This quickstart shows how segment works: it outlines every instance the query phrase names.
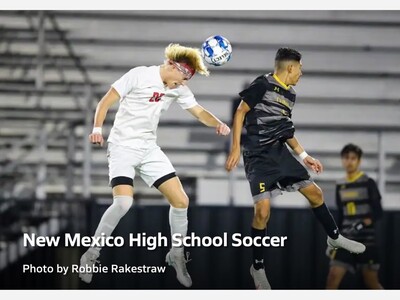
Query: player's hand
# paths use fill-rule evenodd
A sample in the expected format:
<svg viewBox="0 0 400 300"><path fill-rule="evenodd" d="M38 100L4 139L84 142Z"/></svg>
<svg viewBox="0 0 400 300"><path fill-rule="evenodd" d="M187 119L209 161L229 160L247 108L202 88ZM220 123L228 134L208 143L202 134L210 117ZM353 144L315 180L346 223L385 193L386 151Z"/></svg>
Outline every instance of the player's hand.
<svg viewBox="0 0 400 300"><path fill-rule="evenodd" d="M314 171L314 173L319 174L323 172L323 166L319 160L312 158L314 157L308 156L303 160L303 161L306 166Z"/></svg>
<svg viewBox="0 0 400 300"><path fill-rule="evenodd" d="M360 233L366 226L363 221L360 221L353 223L350 227L343 230L343 234L348 235L356 235Z"/></svg>
<svg viewBox="0 0 400 300"><path fill-rule="evenodd" d="M230 132L230 128L224 123L220 123L216 128L216 134L219 135L225 136L229 134Z"/></svg>
<svg viewBox="0 0 400 300"><path fill-rule="evenodd" d="M337 249L332 248L328 246L326 249L325 253L327 257L331 258L329 259L334 259L334 258L336 254Z"/></svg>
<svg viewBox="0 0 400 300"><path fill-rule="evenodd" d="M230 153L226 161L225 168L228 172L229 172L235 168L238 164L240 160L240 148L233 148Z"/></svg>
<svg viewBox="0 0 400 300"><path fill-rule="evenodd" d="M101 133L93 133L89 135L89 139L92 144L97 144L103 146L104 141L103 137Z"/></svg>

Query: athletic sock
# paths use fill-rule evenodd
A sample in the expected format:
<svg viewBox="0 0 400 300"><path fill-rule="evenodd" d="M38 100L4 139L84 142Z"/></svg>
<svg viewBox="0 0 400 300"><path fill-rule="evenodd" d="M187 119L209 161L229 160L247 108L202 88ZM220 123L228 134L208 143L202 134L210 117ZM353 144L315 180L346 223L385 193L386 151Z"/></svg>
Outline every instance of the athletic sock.
<svg viewBox="0 0 400 300"><path fill-rule="evenodd" d="M337 239L339 235L339 231L334 219L325 203L323 203L323 204L319 206L312 209L315 215L318 220L323 226L328 236L332 238L333 239Z"/></svg>
<svg viewBox="0 0 400 300"><path fill-rule="evenodd" d="M256 270L258 270L262 268L264 268L264 249L262 246L258 247L253 244L252 246L253 256L253 265ZM251 230L252 238L259 237L263 238L266 234L266 229L256 229L252 227Z"/></svg>
<svg viewBox="0 0 400 300"><path fill-rule="evenodd" d="M176 208L172 206L170 206L169 215L169 220L171 232L171 236L176 235L178 235L183 238L187 235L188 226L188 222L187 215L188 208ZM172 247L173 250L177 250L177 248L181 248L182 251L183 247Z"/></svg>
<svg viewBox="0 0 400 300"><path fill-rule="evenodd" d="M110 236L119 222L122 217L128 212L133 202L133 197L127 196L114 196L113 203L104 213L95 232L94 237L99 237L103 236L106 237ZM94 247L95 250L100 251L102 247Z"/></svg>

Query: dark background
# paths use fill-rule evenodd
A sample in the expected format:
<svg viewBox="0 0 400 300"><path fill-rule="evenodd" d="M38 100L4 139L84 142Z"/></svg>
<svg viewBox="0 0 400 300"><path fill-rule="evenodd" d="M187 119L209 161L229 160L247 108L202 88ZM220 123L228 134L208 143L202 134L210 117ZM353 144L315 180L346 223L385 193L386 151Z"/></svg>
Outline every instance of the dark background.
<svg viewBox="0 0 400 300"><path fill-rule="evenodd" d="M288 237L284 248L269 248L265 250L266 271L273 289L324 289L329 261L325 255L326 243L326 236L322 228L316 221L310 209L291 209L273 208L267 234ZM177 289L184 288L176 281L174 268L167 267L165 274L94 274L92 283L88 285L80 281L77 274L69 274L65 276L58 274L22 274L22 264L29 263L36 265L65 265L78 264L80 256L86 249L57 247L59 248L38 248L4 270L0 274L0 288L5 289ZM248 271L251 264L251 248L225 248L188 248L191 260L187 266L193 280L193 289L253 289L253 283ZM125 265L165 265L165 258L168 248L159 248L153 251L128 246L128 233L146 232L147 235L155 235L160 232L169 238L168 206L146 206L136 205L121 221L113 234L121 236L125 239L125 247L104 248L99 259L104 267L112 264ZM216 236L228 231L228 236L239 231L244 235L250 235L250 227L253 210L248 207L214 207L194 206L189 208L189 232L193 231L200 236ZM400 289L400 283L400 240L400 212L396 211L385 212L383 219L378 225L378 238L380 245L380 257L382 264L379 274L381 282L385 289ZM81 203L74 208L82 215L70 217L69 233L76 226L76 222L82 221L82 217L86 218L87 232L80 233L89 235L93 234L100 218L107 207L94 201ZM348 273L342 282L341 289L364 289L360 274L352 275Z"/></svg>

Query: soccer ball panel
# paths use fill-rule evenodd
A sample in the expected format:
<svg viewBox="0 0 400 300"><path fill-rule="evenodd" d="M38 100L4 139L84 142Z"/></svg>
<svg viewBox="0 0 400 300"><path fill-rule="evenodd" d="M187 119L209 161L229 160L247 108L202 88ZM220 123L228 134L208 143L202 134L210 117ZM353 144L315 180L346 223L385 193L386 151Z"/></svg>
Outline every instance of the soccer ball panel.
<svg viewBox="0 0 400 300"><path fill-rule="evenodd" d="M219 35L215 35L210 37L206 39L202 45L201 51L203 58L208 64L216 66L221 66L228 62L231 58L232 52L232 47L229 41L224 37Z"/></svg>

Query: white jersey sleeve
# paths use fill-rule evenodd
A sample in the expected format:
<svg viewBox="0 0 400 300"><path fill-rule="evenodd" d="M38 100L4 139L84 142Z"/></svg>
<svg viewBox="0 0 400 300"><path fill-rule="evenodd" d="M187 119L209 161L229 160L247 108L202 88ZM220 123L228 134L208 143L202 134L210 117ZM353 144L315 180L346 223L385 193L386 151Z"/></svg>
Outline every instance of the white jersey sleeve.
<svg viewBox="0 0 400 300"><path fill-rule="evenodd" d="M179 88L179 94L177 98L177 102L183 110L184 109L188 109L198 105L198 104L191 90L186 86L181 86L183 87Z"/></svg>
<svg viewBox="0 0 400 300"><path fill-rule="evenodd" d="M117 91L121 98L121 100L127 95L137 86L138 80L138 76L140 71L140 67L138 67L132 69L128 72L124 74L121 78L114 82L111 86Z"/></svg>

